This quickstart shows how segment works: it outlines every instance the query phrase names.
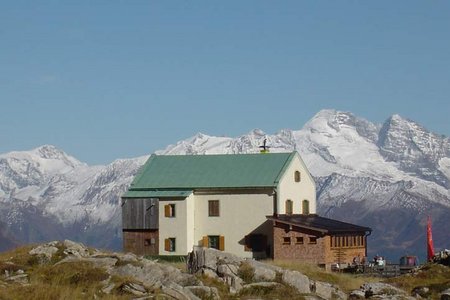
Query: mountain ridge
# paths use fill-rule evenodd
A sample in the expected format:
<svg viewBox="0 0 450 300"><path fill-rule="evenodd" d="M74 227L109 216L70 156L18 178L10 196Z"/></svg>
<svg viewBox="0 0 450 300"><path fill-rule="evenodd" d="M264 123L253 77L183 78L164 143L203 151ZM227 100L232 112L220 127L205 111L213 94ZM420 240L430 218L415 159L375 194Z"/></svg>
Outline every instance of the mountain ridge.
<svg viewBox="0 0 450 300"><path fill-rule="evenodd" d="M418 248L423 240L423 216L429 209L437 218L436 223L450 226L449 221L440 220L446 216L439 211L450 212L450 199L448 185L450 174L450 138L425 130L423 126L394 114L382 124L376 124L347 112L332 110L321 110L299 130L283 129L272 135L258 129L237 137L216 137L200 133L155 152L159 155L179 154L257 153L265 138L272 152L283 152L298 151L317 182L318 206L319 213L330 217L372 226L373 230L374 250L382 252L384 245L395 245L392 240L400 240L399 253L408 245ZM149 156L127 159L119 159L106 166L88 166L53 146L45 145L29 151L0 154L0 221L8 219L8 225L23 242L41 242L52 238L56 234L83 241L94 241L97 247L110 247L116 249L120 247L120 195L124 193L136 173ZM420 232L420 240L404 242L402 236L393 234L388 242L382 231L377 232L377 228L384 228L382 222L391 223L385 216L391 216L390 210L396 210L403 222L398 225L399 233L409 236L412 231ZM53 229L38 236L25 225L25 218L15 218L7 210L21 212L30 218L26 209L38 212L35 222L40 223L36 228L61 226L57 234ZM414 219L418 226L405 226ZM438 242L439 234L435 242L438 247L444 246ZM355 214L350 214L345 210L351 210ZM101 234L102 230L110 235Z"/></svg>

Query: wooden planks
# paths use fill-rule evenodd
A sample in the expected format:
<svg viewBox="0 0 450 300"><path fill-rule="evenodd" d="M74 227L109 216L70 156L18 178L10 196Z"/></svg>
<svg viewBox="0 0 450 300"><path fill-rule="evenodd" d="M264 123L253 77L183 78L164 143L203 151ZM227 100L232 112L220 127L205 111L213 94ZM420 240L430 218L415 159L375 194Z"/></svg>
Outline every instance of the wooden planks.
<svg viewBox="0 0 450 300"><path fill-rule="evenodd" d="M159 199L155 198L122 198L122 227L124 230L131 229L158 229L158 213Z"/></svg>

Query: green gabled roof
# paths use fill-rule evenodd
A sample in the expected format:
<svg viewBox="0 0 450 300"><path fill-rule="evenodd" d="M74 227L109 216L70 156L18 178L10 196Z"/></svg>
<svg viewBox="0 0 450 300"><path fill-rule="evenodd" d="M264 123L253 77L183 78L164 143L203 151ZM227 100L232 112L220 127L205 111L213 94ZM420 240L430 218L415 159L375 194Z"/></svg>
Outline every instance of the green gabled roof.
<svg viewBox="0 0 450 300"><path fill-rule="evenodd" d="M172 198L177 197L185 198L191 194L193 190L129 190L121 197L124 198L161 198L168 197Z"/></svg>
<svg viewBox="0 0 450 300"><path fill-rule="evenodd" d="M158 155L152 155L132 182L130 190L175 189L216 188L236 188L259 187L276 187L285 169L296 153L297 152L287 153L247 154L203 155L176 155L172 156Z"/></svg>

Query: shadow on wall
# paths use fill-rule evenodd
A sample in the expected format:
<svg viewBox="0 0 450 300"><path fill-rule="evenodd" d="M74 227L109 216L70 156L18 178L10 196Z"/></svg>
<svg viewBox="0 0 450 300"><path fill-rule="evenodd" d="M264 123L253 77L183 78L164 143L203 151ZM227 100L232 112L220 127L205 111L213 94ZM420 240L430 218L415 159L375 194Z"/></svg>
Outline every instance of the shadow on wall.
<svg viewBox="0 0 450 300"><path fill-rule="evenodd" d="M273 253L273 228L272 221L266 219L266 221L250 232L245 235L238 243L244 247L245 251L252 252L252 258L261 259L267 258L271 258Z"/></svg>

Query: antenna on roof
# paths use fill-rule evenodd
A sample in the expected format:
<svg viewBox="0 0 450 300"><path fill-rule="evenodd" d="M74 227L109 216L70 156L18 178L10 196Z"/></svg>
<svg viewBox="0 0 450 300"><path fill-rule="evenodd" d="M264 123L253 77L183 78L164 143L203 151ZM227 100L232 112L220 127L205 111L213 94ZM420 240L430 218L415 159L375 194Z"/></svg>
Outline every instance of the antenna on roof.
<svg viewBox="0 0 450 300"><path fill-rule="evenodd" d="M269 150L270 146L267 146L267 139L266 137L263 141L263 145L259 146L260 149L261 147L260 153L269 153Z"/></svg>

